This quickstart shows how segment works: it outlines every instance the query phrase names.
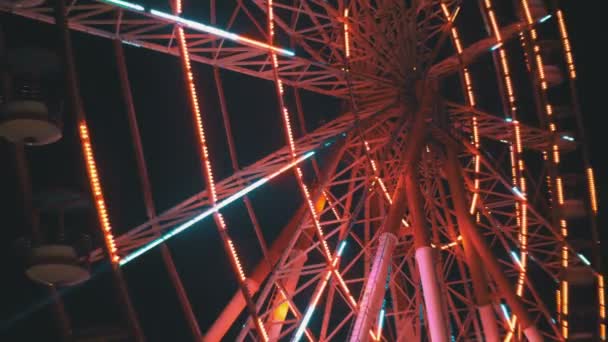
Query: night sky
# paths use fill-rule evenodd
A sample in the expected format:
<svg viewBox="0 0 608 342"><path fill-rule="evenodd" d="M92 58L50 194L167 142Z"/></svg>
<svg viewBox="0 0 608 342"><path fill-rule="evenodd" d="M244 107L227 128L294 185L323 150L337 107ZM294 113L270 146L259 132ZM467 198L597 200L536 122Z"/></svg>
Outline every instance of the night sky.
<svg viewBox="0 0 608 342"><path fill-rule="evenodd" d="M187 105L180 64L177 58L143 49L125 46L131 84L157 211L161 212L204 188L191 114ZM116 231L123 232L146 219L124 105L122 101L111 41L75 32L73 36L80 85L111 218ZM15 253L15 240L24 234L20 221L21 206L12 145L0 138L0 211L2 219L2 237L0 241L2 290L0 294L0 322L12 321L7 331L5 324L0 325L0 341L57 340L58 336L48 305L15 321L11 320L48 295L46 291L24 277L22 262ZM600 61L603 38L598 28L602 20L600 8L591 8L587 2L562 1L570 32L579 79L578 87L599 192L600 212L599 229L605 241L605 205L608 201L608 161L605 157L605 61ZM202 330L206 330L237 287L214 226L208 222L175 239L169 244ZM247 165L284 145L284 136L277 109L273 83L222 70L240 166ZM157 250L125 267L124 272L135 307L149 341L188 341L190 333ZM87 184L74 129L74 115L68 112L64 117L64 138L57 144L27 150L34 191L61 187L85 192ZM106 271L64 296L75 330L114 327L125 327L110 277ZM250 195L267 239L272 240L299 204L300 197L293 177L282 177ZM232 173L211 67L195 63L197 78L217 181ZM0 20L9 48L36 46L57 50L56 38L52 26L1 13ZM259 256L256 239L242 202L225 209L228 226L236 232L233 236L243 258L245 268L251 270ZM340 104L333 99L303 92L308 129L312 129L336 116ZM96 230L96 221L91 211L86 209L66 219L69 230L74 234ZM192 16L207 20L202 9L191 8ZM52 219L45 218L47 227L54 226Z"/></svg>

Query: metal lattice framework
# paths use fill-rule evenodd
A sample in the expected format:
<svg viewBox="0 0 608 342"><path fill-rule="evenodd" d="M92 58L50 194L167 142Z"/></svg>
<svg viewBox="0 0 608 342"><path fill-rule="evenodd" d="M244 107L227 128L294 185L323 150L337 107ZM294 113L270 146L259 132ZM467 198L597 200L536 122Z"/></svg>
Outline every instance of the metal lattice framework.
<svg viewBox="0 0 608 342"><path fill-rule="evenodd" d="M181 1L174 1L171 13L119 0L74 0L67 7L68 28L182 58L201 150L207 188L116 237L114 253L122 258L120 266L200 220L207 213L214 218L241 288L205 334L205 340L218 341L230 330L241 340L434 340L528 340L606 339L603 276L595 271L600 266L595 242L596 193L575 91L576 73L564 17L558 1L522 0L505 1L397 0L249 0L220 5L229 9L225 21L217 24L216 1L210 0L209 26L183 19ZM274 83L286 137L286 146L246 167L238 166L218 67ZM303 203L269 247L246 194L255 185L293 166ZM212 65L235 173L216 182L206 139L190 62ZM243 199L259 239L262 258L253 270L243 269L229 230L217 205ZM306 121L306 104L300 100L299 89L342 99L350 109L327 123L294 139L296 118ZM53 24L53 7L5 9L13 14ZM328 149L320 166L306 153ZM578 302L578 291L594 292L592 302ZM314 173L304 175L300 165L312 163ZM557 103L553 91L572 95ZM197 324L191 324L195 338L203 336ZM104 258L101 248L92 254L93 261ZM576 238L569 238L568 231L576 228ZM520 89L532 89L532 94L520 94Z"/></svg>

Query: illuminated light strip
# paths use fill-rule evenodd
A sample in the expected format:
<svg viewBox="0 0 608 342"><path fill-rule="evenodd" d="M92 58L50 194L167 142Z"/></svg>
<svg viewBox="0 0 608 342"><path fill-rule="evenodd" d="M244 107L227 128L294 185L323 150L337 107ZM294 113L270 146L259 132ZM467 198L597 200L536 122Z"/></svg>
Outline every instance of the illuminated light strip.
<svg viewBox="0 0 608 342"><path fill-rule="evenodd" d="M510 254L514 260L518 265L519 267L523 269L524 268L519 258L515 252L514 251L510 251Z"/></svg>
<svg viewBox="0 0 608 342"><path fill-rule="evenodd" d="M544 67L538 44L536 42L537 37L535 30L531 30L531 38L533 45L533 49L539 78L541 82L541 87L545 97L547 96L547 83L545 77ZM568 282L562 280L561 303L558 307L558 313L561 317L562 331L563 338L568 338L568 322L566 318L561 316L562 312L564 316L568 314ZM566 32L562 14L558 11L558 20L565 49L570 76L573 80L576 76L570 52L570 47ZM547 102L546 107L546 113L548 118L550 131L555 133L557 129L552 117L553 111L551 104ZM557 195L559 204L563 206L564 200L564 195L562 183L562 179L557 177L556 181ZM552 149L553 163L556 165L560 163L560 154L558 144L553 144ZM523 8L528 22L530 25L533 21L529 8L528 0L522 0ZM566 245L562 246L562 267L568 267L568 259L569 255ZM566 220L561 217L560 224L563 238L568 236L568 229ZM551 178L549 175L549 184L551 184Z"/></svg>
<svg viewBox="0 0 608 342"><path fill-rule="evenodd" d="M189 220L183 223L137 250L123 258L120 262L120 267L135 259L148 251L161 244L180 233L190 228L195 224L219 211L223 208L237 200L288 170L292 168L299 163L311 157L316 152L312 151L302 156L295 161L288 164L266 177L262 178L239 191L221 201Z"/></svg>
<svg viewBox="0 0 608 342"><path fill-rule="evenodd" d="M137 11L145 11L144 7L138 4L132 3L126 1L118 0L100 0L100 1L115 5L126 9Z"/></svg>
<svg viewBox="0 0 608 342"><path fill-rule="evenodd" d="M591 263L583 254L577 253L577 255L582 262L588 266L592 265L591 264Z"/></svg>
<svg viewBox="0 0 608 342"><path fill-rule="evenodd" d="M215 206L217 201L217 195L211 162L208 149L202 116L201 113L197 91L194 82L194 76L192 70L189 53L183 28L177 27L178 39L180 45L182 58L185 68L188 87L190 94L192 109L196 123L198 136L201 149L203 169L209 190L211 204ZM246 278L244 271L237 252L231 240L226 235L221 238L226 241L228 245L228 252L230 257L238 272L240 282L244 282ZM227 232L227 226L220 212L214 212L220 232ZM181 8L180 4L177 9Z"/></svg>
<svg viewBox="0 0 608 342"><path fill-rule="evenodd" d="M377 330L375 334L373 332L371 328L370 331L370 336L371 334L373 340L378 341L380 341L382 337L382 331L385 318L386 310L386 304L387 302L386 293L383 299L380 312L379 315L377 325ZM391 274L390 269L390 265L387 274L385 285L385 290L386 292L389 288Z"/></svg>
<svg viewBox="0 0 608 342"><path fill-rule="evenodd" d="M276 51L271 45L267 45L270 51L275 83L278 89L278 98L289 148L292 159L296 159L296 146L293 134L292 125L290 119L290 114L284 100L284 86L278 72L279 66ZM314 205L308 188L304 181L303 173L300 167L296 166L295 170L298 179L298 183L304 196L313 220L315 229L321 244L322 251L329 265L331 265L331 253L324 235L323 229L320 223L318 214ZM344 293L353 307L357 308L357 303L339 272L331 266L331 271L337 278L341 288ZM268 19L269 41L272 45L275 36L274 21L274 13L273 0L268 0L267 6L268 12Z"/></svg>
<svg viewBox="0 0 608 342"><path fill-rule="evenodd" d="M511 118L514 125L515 143L515 149L512 141L510 144L510 153L513 187L513 191L523 202L516 202L517 223L520 228L519 237L521 244L521 268L516 289L517 295L521 296L523 293L526 270L527 242L527 222L526 188L524 174L524 165L522 155L521 138L521 134L518 123L516 119L517 109L508 62L502 39L490 0L485 0L484 2L497 44L490 49L493 51L498 49L498 54L502 68L502 74L506 88L510 109L510 114L507 118ZM513 315L511 325L515 328L516 315ZM507 341L512 337L513 328L510 329L512 330L508 335Z"/></svg>
<svg viewBox="0 0 608 342"><path fill-rule="evenodd" d="M446 4L443 2L441 2L441 7L447 20L451 23L453 23L460 12L461 7L459 5L455 10L453 15L450 15L449 11Z"/></svg>
<svg viewBox="0 0 608 342"><path fill-rule="evenodd" d="M328 195L324 190L323 192L323 196L324 196L326 201L330 207L332 212L337 220L340 220L340 217L335 206L332 203Z"/></svg>
<svg viewBox="0 0 608 342"><path fill-rule="evenodd" d="M590 200L591 207L594 214L597 214L598 210L598 206L597 202L596 191L593 168L589 167L586 171L588 183L588 185Z"/></svg>
<svg viewBox="0 0 608 342"><path fill-rule="evenodd" d="M506 305L501 303L500 306L503 314L507 321L508 322L510 322L510 316ZM512 330L515 327L511 326L510 326Z"/></svg>
<svg viewBox="0 0 608 342"><path fill-rule="evenodd" d="M218 36L232 41L246 43L246 45L250 45L264 49L268 49L272 52L287 56L295 56L295 52L274 46L233 33L207 25L175 15L152 9L149 13L154 16L178 23L185 27L195 30L204 32Z"/></svg>
<svg viewBox="0 0 608 342"><path fill-rule="evenodd" d="M221 209L244 196L264 184L303 161L311 157L315 152L311 151L301 157L294 162L292 162L267 177L262 178L243 189L221 201L214 206L209 208L193 218L183 223L167 233L164 234L143 247L130 254L120 261L121 266L140 256L146 252L168 240L174 236L186 230L205 218L210 216Z"/></svg>
<svg viewBox="0 0 608 342"><path fill-rule="evenodd" d="M376 182L377 180L383 193L385 198L389 204L390 205L392 205L392 199L389 194L387 189L382 179L376 176L375 179ZM406 228L409 228L410 226L408 222L403 218L402 217L401 222Z"/></svg>
<svg viewBox="0 0 608 342"><path fill-rule="evenodd" d="M575 140L575 138L567 135L563 135L562 138L562 139L572 142L576 141Z"/></svg>
<svg viewBox="0 0 608 342"><path fill-rule="evenodd" d="M568 314L569 309L568 308L568 297L569 299L568 292L568 282L566 281L562 281L561 284L561 290L560 292L562 296L561 300L562 302L562 314L563 314L561 322L562 332L562 334L564 338L568 338L569 329L568 326L568 321L566 317Z"/></svg>
<svg viewBox="0 0 608 342"><path fill-rule="evenodd" d="M181 1L176 1L176 12L178 15L171 14L153 9L151 9L146 13L152 16L175 22L191 29L208 33L230 40L238 42L245 42L252 45L266 49L271 49L276 52L284 55L291 56L295 55L292 51L272 46L262 42L241 36L218 28L180 17L179 15L182 11L182 6ZM144 12L145 8L138 4L120 0L97 0L105 3L118 6L123 8L140 12Z"/></svg>
<svg viewBox="0 0 608 342"><path fill-rule="evenodd" d="M509 330L504 340L505 342L509 342L513 337L515 328L516 320L517 322L517 318L514 314L511 318L510 316L506 305L501 303L500 305L504 318L505 316L505 321L506 321L509 328Z"/></svg>
<svg viewBox="0 0 608 342"><path fill-rule="evenodd" d="M334 272L328 270L325 275L318 290L315 294L311 303L307 309L303 319L298 327L294 336L291 341L294 342L298 342L301 338L314 312L319 300L320 299L329 280ZM333 259L331 267L335 270L339 260L346 245L346 240L343 240L341 243L336 255Z"/></svg>
<svg viewBox="0 0 608 342"><path fill-rule="evenodd" d="M462 235L459 235L456 239L456 241L448 242L450 243L444 244L439 246L439 249L444 250L455 246L459 243L458 242L462 241ZM429 245L433 248L438 248L438 246L433 243L432 243Z"/></svg>
<svg viewBox="0 0 608 342"><path fill-rule="evenodd" d="M375 337L374 340L379 341L380 341L382 336L382 332L384 321L385 311L384 304L383 302L383 307L380 312L377 325L377 332L374 334L370 331L374 336Z"/></svg>
<svg viewBox="0 0 608 342"><path fill-rule="evenodd" d="M281 310L281 306L285 305L285 303L292 312L293 312L297 319L299 319L301 315L298 315L296 310L298 309L292 305L291 301L289 301L285 291L284 291L282 287L278 286L277 287L278 291L279 290L283 300L277 307L274 311ZM306 336L310 342L314 342L314 339L309 332L310 331L305 331Z"/></svg>
<svg viewBox="0 0 608 342"><path fill-rule="evenodd" d="M560 8L557 12L559 30L564 48L564 51L569 72L569 77L572 79L576 79L577 76L573 57L570 43L562 11Z"/></svg>
<svg viewBox="0 0 608 342"><path fill-rule="evenodd" d="M244 43L244 44L264 49L268 49L276 53L287 56L293 57L296 54L292 51L267 44L260 41L249 38L227 31L191 20L183 18L178 15L175 15L153 9L151 9L146 13L153 17L159 18L173 22L194 30L204 32L236 42ZM125 9L141 12L146 11L143 6L130 2L119 0L98 0L111 5L115 5ZM181 14L181 4L177 4L176 9L178 14Z"/></svg>
<svg viewBox="0 0 608 342"><path fill-rule="evenodd" d="M560 313L561 313L561 292L559 286L558 289L556 291L556 300L557 312ZM558 316L558 318L561 322L561 317Z"/></svg>
<svg viewBox="0 0 608 342"><path fill-rule="evenodd" d="M81 142L83 153L85 157L87 173L91 187L100 224L104 238L104 242L107 248L111 262L114 264L120 263L120 257L117 253L117 249L112 231L112 227L110 223L103 193L97 169L97 167L88 129L86 122L82 120L79 125L79 135Z"/></svg>
<svg viewBox="0 0 608 342"><path fill-rule="evenodd" d="M551 16L553 15L549 14L543 17L539 20L539 23L543 23L547 21L553 17Z"/></svg>
<svg viewBox="0 0 608 342"><path fill-rule="evenodd" d="M601 318L600 325L600 338L602 341L606 341L606 326L605 322L606 316L605 293L604 282L604 278L602 274L598 274L598 294L599 310L600 320Z"/></svg>
<svg viewBox="0 0 608 342"><path fill-rule="evenodd" d="M472 216L474 214L478 199L478 195L480 183L479 177L480 167L480 156L477 154L474 158L475 167L474 190L469 212ZM468 68L464 67L462 69L463 77L466 89L466 99L469 106L473 107L476 105L476 101L473 89L471 77ZM456 48L458 54L462 59L463 50L457 28L452 26L450 31L451 31L452 40ZM477 150L480 148L479 132L477 115L473 114L472 120L473 134L473 143ZM448 20L453 23L461 7L456 8L455 14L451 16L447 6L444 2L441 2L441 7L446 18Z"/></svg>
<svg viewBox="0 0 608 342"><path fill-rule="evenodd" d="M516 187L513 187L512 189L513 193L521 199L524 200L526 200L526 198L524 194Z"/></svg>
<svg viewBox="0 0 608 342"><path fill-rule="evenodd" d="M190 56L183 27L177 26L177 32L181 55L191 102L192 109L197 128L205 179L207 184L211 205L216 207L217 203L217 195L212 165L210 159L206 138L203 120L201 113L198 96L191 65ZM225 245L229 248L224 247L238 276L238 281L243 293L243 297L247 300L248 306L254 307L246 283L247 279L234 244L228 233L228 229L222 214L216 210L213 214L220 236ZM177 16L173 16L175 20L184 24L190 27L194 26L220 36L227 32L183 19ZM268 341L269 337L263 323L257 314L253 311L252 315L255 322L256 329L260 335L263 341ZM181 0L175 0L175 14L181 15L182 5ZM224 36L232 37L232 33Z"/></svg>
<svg viewBox="0 0 608 342"><path fill-rule="evenodd" d="M374 183L377 181L383 193L385 198L389 204L390 205L392 205L392 199L382 179L377 175L378 173L376 162L372 159L370 157L370 161L372 168L372 169L375 175L374 178ZM364 145L368 153L371 152L368 142L364 139ZM401 221L403 225L407 228L410 227L409 223L404 219L402 217ZM427 148L428 150L428 145Z"/></svg>
<svg viewBox="0 0 608 342"><path fill-rule="evenodd" d="M345 54L348 59L350 56L350 43L349 30L349 26L348 22L349 12L348 8L345 8L344 13L344 23L343 28L344 34Z"/></svg>
<svg viewBox="0 0 608 342"><path fill-rule="evenodd" d="M553 144L555 145L552 145L553 153L553 161L555 164L559 164L560 162L560 155L559 148L557 144Z"/></svg>
<svg viewBox="0 0 608 342"><path fill-rule="evenodd" d="M369 155L371 151L368 141L363 140L367 155L373 171L374 173L374 180L372 183L372 187L376 181L378 182L386 200L387 200L390 205L392 205L392 199L388 191L386 186L381 178L380 178L376 163ZM348 8L345 8L344 13L344 23L343 27L345 48L345 53L347 65L349 61L350 55L350 40L348 19L349 17L349 12ZM410 227L409 223L402 217L401 222L406 228ZM347 76L350 71L347 66L346 70Z"/></svg>
<svg viewBox="0 0 608 342"><path fill-rule="evenodd" d="M564 203L564 196L563 191L562 178L557 176L556 181L557 188L558 202L561 205L565 204Z"/></svg>

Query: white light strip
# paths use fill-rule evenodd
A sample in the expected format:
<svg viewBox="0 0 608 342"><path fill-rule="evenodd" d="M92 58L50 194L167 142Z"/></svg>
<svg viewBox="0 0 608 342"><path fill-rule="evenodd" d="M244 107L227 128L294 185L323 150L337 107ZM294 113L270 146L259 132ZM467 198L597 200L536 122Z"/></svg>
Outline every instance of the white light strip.
<svg viewBox="0 0 608 342"><path fill-rule="evenodd" d="M539 20L539 23L543 23L551 18L552 16L553 15L549 14L545 16Z"/></svg>
<svg viewBox="0 0 608 342"><path fill-rule="evenodd" d="M311 157L315 152L311 151L266 177L262 178L241 190L219 202L216 206L208 208L208 209L198 215L174 228L174 229L154 240L120 260L120 266L124 265L138 257L157 246L165 242L174 236L193 226L193 225L216 212L255 189L266 183L277 176L301 162Z"/></svg>
<svg viewBox="0 0 608 342"><path fill-rule="evenodd" d="M291 51L273 46L259 41L248 38L217 28L178 16L152 9L149 13L154 16L175 22L191 29L208 33L230 40L237 42L241 42L247 45L252 45L260 48L273 50L273 52L288 56L295 56L295 53Z"/></svg>
<svg viewBox="0 0 608 342"><path fill-rule="evenodd" d="M591 262L583 255L579 253L578 252L578 256L580 260L588 266L592 265L591 264Z"/></svg>
<svg viewBox="0 0 608 342"><path fill-rule="evenodd" d="M119 0L103 0L103 2L104 2L116 5L126 9L129 9L137 11L144 11L145 9L143 6L125 1Z"/></svg>
<svg viewBox="0 0 608 342"><path fill-rule="evenodd" d="M175 15L152 9L147 12L149 16L150 16L159 18L180 24L184 27L202 32L204 32L237 42L264 49L268 49L279 54L292 57L295 56L295 52L289 50L273 46L260 41L249 38L214 27L207 25ZM138 4L120 0L97 0L110 5L115 5L125 9L140 12L146 12L146 8Z"/></svg>

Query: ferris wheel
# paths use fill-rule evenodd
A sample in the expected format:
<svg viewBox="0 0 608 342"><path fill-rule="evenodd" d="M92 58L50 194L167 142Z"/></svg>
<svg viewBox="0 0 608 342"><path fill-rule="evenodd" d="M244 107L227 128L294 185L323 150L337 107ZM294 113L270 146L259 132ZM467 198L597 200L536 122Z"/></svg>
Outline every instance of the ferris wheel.
<svg viewBox="0 0 608 342"><path fill-rule="evenodd" d="M147 251L160 248L195 340L329 341L433 341L606 340L605 282L600 270L596 188L576 91L577 73L564 13L558 1L526 0L499 1L419 0L292 0L210 1L206 19L195 20L181 0L156 5L119 0L37 1L1 1L0 10L55 25L62 29L67 81L103 243L89 255L92 262L109 262L114 273L126 272L133 259L145 260ZM162 213L155 210L123 51L125 44L179 57L199 155L205 187ZM107 207L92 136L80 98L69 29L113 40L148 220L129 229L114 230ZM202 221L214 221L239 289L210 326L199 326L167 247L173 236L196 229ZM225 91L220 69L252 77L273 86L276 115L284 136L283 147L248 165L240 165L231 121L240 120L229 112L229 103L238 99ZM291 177L297 184L298 208L277 235L268 237L268 228L259 223L250 193L278 179ZM193 66L196 62L210 65L218 102L233 173L225 178L216 177L218 156L210 152L213 145L201 99L206 97ZM237 202L243 202L258 242L254 247L260 257L244 265L242 248L233 238L239 231L224 210ZM0 134L12 141L23 141L27 127L45 127L57 134L43 114L34 119L48 124L31 125L27 107L11 107L0 119ZM342 109L323 122L312 121L304 92L339 99ZM54 279L59 287L85 280L80 272L75 280L69 270ZM145 332L137 324L136 307L128 310L134 337L144 340ZM58 250L41 249L38 269L59 261L48 256ZM54 143L38 130L40 144Z"/></svg>

